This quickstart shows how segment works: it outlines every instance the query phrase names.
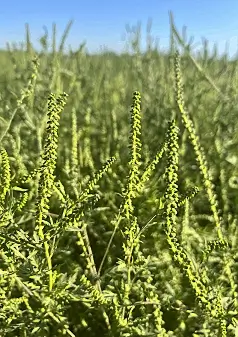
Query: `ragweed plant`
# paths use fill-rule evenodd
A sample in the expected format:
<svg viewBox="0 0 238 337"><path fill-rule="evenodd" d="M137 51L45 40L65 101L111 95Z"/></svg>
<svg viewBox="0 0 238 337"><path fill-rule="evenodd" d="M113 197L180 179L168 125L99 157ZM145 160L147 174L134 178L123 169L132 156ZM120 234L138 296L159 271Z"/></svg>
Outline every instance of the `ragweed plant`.
<svg viewBox="0 0 238 337"><path fill-rule="evenodd" d="M42 157L42 165L40 169L41 173L39 183L38 196L36 206L36 225L35 230L38 230L38 235L40 239L44 242L45 252L49 270L49 289L51 292L54 283L53 278L52 270L51 257L49 253L49 246L45 237L44 230L44 221L46 218L49 208L49 200L51 196L54 183L54 170L55 170L57 154L58 132L60 113L66 103L67 94L63 94L57 98L52 94L49 99L49 116L47 131L47 137L44 150Z"/></svg>
<svg viewBox="0 0 238 337"><path fill-rule="evenodd" d="M206 269L201 270L202 279L194 269L193 265L182 246L178 241L176 228L177 226L177 214L179 201L178 186L178 158L179 160L178 151L178 128L173 120L168 131L168 132L168 162L166 170L167 186L165 197L167 201L166 206L166 234L168 243L173 253L173 257L179 264L181 268L186 274L200 302L208 312L210 314L215 317L223 318L225 313L221 303L221 299L216 297L216 302L213 303L210 299L210 295L209 293L211 288L206 273ZM222 332L222 336L226 336L226 323L222 318L221 322Z"/></svg>
<svg viewBox="0 0 238 337"><path fill-rule="evenodd" d="M183 95L183 89L181 77L181 73L179 59L179 54L180 53L176 52L175 57L175 72L176 94L176 100L182 119L184 125L188 132L191 143L193 146L196 157L203 180L204 186L207 194L214 220L218 236L218 240L208 242L205 249L204 254L205 260L212 249L228 247L228 242L224 237L222 231L222 223L217 206L218 205L216 196L209 172L207 162L203 151L200 145L200 141L188 112L185 109ZM220 322L221 332L223 336L226 336L225 313L221 303L221 294L219 291L216 299L216 303L214 309L210 313L217 315L221 320ZM229 258L226 254L224 257L224 262L226 265L228 275L232 278L232 273L229 267Z"/></svg>
<svg viewBox="0 0 238 337"><path fill-rule="evenodd" d="M22 67L22 61L31 58L34 52L27 26L27 53L13 51L5 56L0 52L0 64L7 63L12 79L5 74L0 96L1 145L0 166L0 335L5 337L22 336L106 336L110 337L147 336L179 337L204 335L235 336L237 309L237 258L236 250L237 196L235 183L237 154L236 123L237 109L231 97L236 97L236 62L212 61L205 49L198 63L190 54L190 46L183 42L171 21L171 55L161 54L152 44L152 39L148 40L148 51L143 55L140 50L139 37L132 28L132 44L137 56L126 55L118 56L108 53L101 55L87 55L83 44L78 51L64 54L63 47L71 22L67 27L58 52L56 48L56 26L53 26L52 53L48 47L48 31L41 40L43 51L38 56L41 67L34 61L28 84L18 97L18 87L28 75ZM178 110L174 109L174 74L170 69L175 40L185 49L187 66L185 72L188 110L197 108L191 117L185 108L180 68L176 65L176 99ZM131 103L131 87L143 88L143 113L141 114L141 94L135 91L132 101L129 126L125 106ZM227 233L233 248L225 254L220 248L226 248L223 223L227 218ZM203 185L195 172L192 148L194 150ZM214 142L214 121L221 127L215 135L217 152L213 154ZM204 133L200 139L194 125L202 126ZM201 140L209 147L207 152L200 147ZM65 106L66 96L57 94L65 91L70 95ZM181 117L186 130L177 127ZM212 225L217 229L218 239L210 240L215 234ZM223 206L225 217L221 220L219 210ZM51 91L50 102L44 99ZM129 144L129 160L125 150Z"/></svg>
<svg viewBox="0 0 238 337"><path fill-rule="evenodd" d="M37 56L33 59L32 64L32 72L31 77L30 77L26 88L21 91L21 93L20 97L17 101L17 106L13 112L11 117L5 130L1 136L0 137L0 144L3 140L11 126L13 120L16 114L19 110L24 112L24 118L29 127L34 130L34 124L30 117L27 113L25 109L23 109L24 105L24 100L28 100L31 102L35 88L38 74L39 62Z"/></svg>
<svg viewBox="0 0 238 337"><path fill-rule="evenodd" d="M9 160L8 155L5 149L1 149L0 153L0 157L2 162L2 173L1 178L0 197L0 228L5 223L9 215L8 211L5 210L6 204L5 202L7 194L10 188L11 177Z"/></svg>
<svg viewBox="0 0 238 337"><path fill-rule="evenodd" d="M217 198L214 191L214 187L211 181L209 174L207 162L204 154L201 148L200 144L199 137L196 133L195 128L191 119L187 111L185 110L183 94L183 90L181 74L179 59L179 53L176 51L174 67L175 65L175 73L176 95L176 101L184 124L188 132L190 140L193 146L194 150L201 174L203 178L204 185L208 196L208 198L213 215L218 236L221 246L226 244L222 231L221 226L221 219L220 219L217 207Z"/></svg>

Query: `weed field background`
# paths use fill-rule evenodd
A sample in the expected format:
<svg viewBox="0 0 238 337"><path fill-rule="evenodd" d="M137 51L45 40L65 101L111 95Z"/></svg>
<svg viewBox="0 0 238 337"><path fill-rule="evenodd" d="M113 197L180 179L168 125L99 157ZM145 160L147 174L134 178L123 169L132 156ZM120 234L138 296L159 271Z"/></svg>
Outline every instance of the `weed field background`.
<svg viewBox="0 0 238 337"><path fill-rule="evenodd" d="M176 28L171 14L171 44L169 53L158 52L149 33L146 53L142 53L140 47L140 27L132 28L128 42L133 53L118 55L108 52L97 55L88 55L83 43L77 52L64 53L64 47L71 24L67 26L59 47L55 43L56 26L51 39L47 34L41 38L42 51L37 53L31 44L29 29L26 25L25 51L10 47L0 53L0 323L0 336L12 337L17 336L86 336L159 336L189 337L208 336L238 336L238 304L237 300L238 256L237 252L238 184L238 60L230 61L226 55L218 57L216 47L212 56L208 54L207 43L198 56L192 56L192 41L188 41L185 30L181 35Z"/></svg>

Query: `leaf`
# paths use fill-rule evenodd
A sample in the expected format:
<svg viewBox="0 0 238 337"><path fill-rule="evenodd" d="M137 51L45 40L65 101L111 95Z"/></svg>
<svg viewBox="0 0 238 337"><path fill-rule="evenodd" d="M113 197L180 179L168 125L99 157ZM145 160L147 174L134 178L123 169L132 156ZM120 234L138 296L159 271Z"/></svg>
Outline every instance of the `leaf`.
<svg viewBox="0 0 238 337"><path fill-rule="evenodd" d="M16 186L12 188L12 190L22 192L27 192L28 190L29 189L24 189Z"/></svg>
<svg viewBox="0 0 238 337"><path fill-rule="evenodd" d="M79 270L79 268L77 268L76 272L71 276L69 277L68 282L67 288L71 287L75 282L77 278Z"/></svg>
<svg viewBox="0 0 238 337"><path fill-rule="evenodd" d="M238 159L238 157L234 155L229 155L226 157L226 161L233 165L233 166L237 165Z"/></svg>

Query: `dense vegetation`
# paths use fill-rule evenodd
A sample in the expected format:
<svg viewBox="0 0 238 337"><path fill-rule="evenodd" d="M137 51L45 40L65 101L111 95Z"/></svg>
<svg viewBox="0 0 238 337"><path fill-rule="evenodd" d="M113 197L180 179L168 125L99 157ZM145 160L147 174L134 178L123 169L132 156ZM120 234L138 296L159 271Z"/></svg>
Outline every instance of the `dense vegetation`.
<svg viewBox="0 0 238 337"><path fill-rule="evenodd" d="M226 55L218 58L216 48L210 56L206 42L203 50L195 57L192 53L192 42L179 35L171 18L171 45L168 54L159 52L148 33L147 52L141 53L139 29L130 32L131 52L118 55L108 52L89 56L83 43L78 51L64 54L64 46L70 26L66 30L59 48L56 48L54 30L51 52L48 33L41 38L42 51L37 53L31 44L29 31L27 27L25 52L12 47L0 53L0 260L0 336L121 336L174 336L178 337L219 336L237 336L237 269L238 163L238 111L237 96L238 60L230 61Z"/></svg>

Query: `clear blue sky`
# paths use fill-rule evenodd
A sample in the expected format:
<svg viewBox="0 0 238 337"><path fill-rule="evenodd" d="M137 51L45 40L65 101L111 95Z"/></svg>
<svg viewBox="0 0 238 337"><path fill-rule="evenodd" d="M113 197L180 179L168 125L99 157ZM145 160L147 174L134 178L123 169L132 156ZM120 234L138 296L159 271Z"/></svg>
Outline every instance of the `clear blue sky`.
<svg viewBox="0 0 238 337"><path fill-rule="evenodd" d="M0 48L5 48L7 42L18 42L25 41L25 23L29 23L33 43L38 49L39 45L37 41L44 33L43 26L47 27L51 35L52 23L56 22L59 39L62 35L63 31L70 19L75 20L66 43L66 47L70 44L74 50L85 40L87 49L91 52L97 51L104 45L110 49L118 52L122 51L125 46L126 29L126 24L136 25L139 20L142 25L142 46L145 46L146 26L148 19L152 18L152 26L151 33L155 38L159 38L161 48L167 48L169 41L169 20L168 11L172 10L177 28L181 31L184 24L188 27L187 32L189 36L193 35L196 42L201 42L201 37L205 37L212 42L217 42L221 53L225 51L225 41L229 41L230 49L229 53L232 57L237 50L238 42L238 0L135 0L87 0L83 1L77 0L1 0L0 19Z"/></svg>

